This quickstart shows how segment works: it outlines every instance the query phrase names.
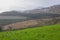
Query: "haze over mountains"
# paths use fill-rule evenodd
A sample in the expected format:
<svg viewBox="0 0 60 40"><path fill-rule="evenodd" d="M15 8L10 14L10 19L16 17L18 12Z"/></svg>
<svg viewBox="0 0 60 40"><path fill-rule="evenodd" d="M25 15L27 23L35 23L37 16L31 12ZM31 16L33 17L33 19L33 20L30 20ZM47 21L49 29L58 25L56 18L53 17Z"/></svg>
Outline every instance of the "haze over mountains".
<svg viewBox="0 0 60 40"><path fill-rule="evenodd" d="M26 11L28 13L60 13L60 5L56 5L48 7L45 8L37 9Z"/></svg>
<svg viewBox="0 0 60 40"><path fill-rule="evenodd" d="M55 6L45 7L47 8L42 8L38 9L37 7L37 9L29 10L23 12L17 11L10 11L2 12L0 15L0 17L5 18L1 16L5 16L6 19L6 16L10 16L7 18L9 19L11 15L12 17L10 18L14 19L13 15L14 16L15 16L16 19L18 16L18 19L22 18L20 19L24 18L22 19L36 19L37 17L37 19L41 18L50 17L56 17L60 16L60 5L53 5ZM19 18L19 17L20 17L21 18Z"/></svg>
<svg viewBox="0 0 60 40"><path fill-rule="evenodd" d="M23 13L60 13L60 5L53 5L53 6L42 8L38 8L30 10L24 11L25 12L15 11L10 11L2 12L1 16L3 14L12 14L16 13L14 14Z"/></svg>
<svg viewBox="0 0 60 40"><path fill-rule="evenodd" d="M56 24L56 23L60 23L60 5L55 5L50 7L42 8L41 9L38 8L37 9L33 9L33 10L27 10L28 11L20 12L20 11L6 11L6 12L0 13L0 20L1 20L0 26L4 27L2 29L4 28L4 29L7 28L7 29L10 29L9 27L11 27L13 29L15 28L15 29L20 29L22 27L23 28L29 27L32 26L33 28L34 26L38 26L38 25L41 26L42 25ZM34 23L39 23L35 25ZM57 19L59 19L57 20ZM13 22L13 21L15 21ZM27 23L29 23L27 24ZM40 24L42 24L40 25ZM56 19L55 18L56 18ZM2 20L1 19L2 19ZM8 20L7 20L8 19ZM11 21L12 21L12 22ZM5 23L6 22L6 23ZM32 23L32 24L31 23ZM22 25L23 24L23 25ZM17 25L17 26L16 26Z"/></svg>

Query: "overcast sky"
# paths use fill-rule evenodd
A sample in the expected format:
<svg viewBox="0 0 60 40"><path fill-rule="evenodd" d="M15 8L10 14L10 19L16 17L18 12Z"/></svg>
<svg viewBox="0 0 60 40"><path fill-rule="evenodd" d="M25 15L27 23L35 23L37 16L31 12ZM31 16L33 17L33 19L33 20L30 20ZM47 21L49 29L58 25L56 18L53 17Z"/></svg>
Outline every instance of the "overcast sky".
<svg viewBox="0 0 60 40"><path fill-rule="evenodd" d="M0 0L0 12L12 10L27 10L37 8L41 7L45 7L49 6L56 5L60 4L60 0Z"/></svg>

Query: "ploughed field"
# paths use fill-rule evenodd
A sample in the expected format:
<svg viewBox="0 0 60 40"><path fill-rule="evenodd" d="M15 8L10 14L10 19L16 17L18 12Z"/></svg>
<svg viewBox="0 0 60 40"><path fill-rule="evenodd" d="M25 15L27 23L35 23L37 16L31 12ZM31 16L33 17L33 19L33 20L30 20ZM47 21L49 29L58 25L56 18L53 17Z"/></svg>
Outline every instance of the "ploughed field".
<svg viewBox="0 0 60 40"><path fill-rule="evenodd" d="M0 32L0 40L60 40L60 24L53 24L55 25L44 26L42 27L30 28L22 30L9 31L4 32Z"/></svg>

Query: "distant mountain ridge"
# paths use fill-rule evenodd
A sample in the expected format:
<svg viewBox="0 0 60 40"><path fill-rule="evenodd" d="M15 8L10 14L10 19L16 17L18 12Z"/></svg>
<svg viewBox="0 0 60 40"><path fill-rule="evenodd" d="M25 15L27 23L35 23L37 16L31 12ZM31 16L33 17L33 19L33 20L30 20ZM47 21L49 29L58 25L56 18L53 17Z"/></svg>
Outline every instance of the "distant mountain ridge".
<svg viewBox="0 0 60 40"><path fill-rule="evenodd" d="M53 5L53 6L41 8L34 9L32 10L28 10L23 12L15 11L10 11L2 12L0 15L7 14L7 13L10 14L18 14L25 13L23 14L28 13L60 13L60 5Z"/></svg>
<svg viewBox="0 0 60 40"><path fill-rule="evenodd" d="M27 11L24 12L31 13L60 13L60 5L54 5L54 6L43 8L39 9L35 9Z"/></svg>
<svg viewBox="0 0 60 40"><path fill-rule="evenodd" d="M39 9L41 8L37 9L29 10L24 12L14 11L9 11L1 13L0 16L17 16L23 18L24 17L28 19L38 19L48 17L60 17L60 5L54 5L54 6L43 8Z"/></svg>

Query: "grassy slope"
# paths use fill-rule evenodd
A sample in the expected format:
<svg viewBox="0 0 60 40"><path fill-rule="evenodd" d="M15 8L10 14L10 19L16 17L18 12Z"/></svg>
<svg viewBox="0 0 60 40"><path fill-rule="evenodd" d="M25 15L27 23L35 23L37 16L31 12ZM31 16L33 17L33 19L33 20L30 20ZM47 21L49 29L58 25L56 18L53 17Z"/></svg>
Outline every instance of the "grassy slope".
<svg viewBox="0 0 60 40"><path fill-rule="evenodd" d="M58 24L55 25L47 26L34 28L31 28L23 30L14 31L4 32L0 32L0 40L60 40L60 25Z"/></svg>

